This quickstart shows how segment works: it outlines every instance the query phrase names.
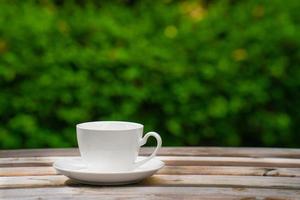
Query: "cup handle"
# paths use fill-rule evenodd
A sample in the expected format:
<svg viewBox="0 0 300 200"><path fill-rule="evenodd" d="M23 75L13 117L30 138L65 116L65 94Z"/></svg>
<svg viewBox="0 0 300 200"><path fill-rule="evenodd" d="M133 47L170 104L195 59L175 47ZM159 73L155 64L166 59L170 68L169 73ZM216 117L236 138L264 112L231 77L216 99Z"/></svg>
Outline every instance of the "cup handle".
<svg viewBox="0 0 300 200"><path fill-rule="evenodd" d="M149 137L151 136L155 137L157 141L157 145L155 149L152 154L148 157L140 161L135 162L134 167L135 165L135 168L140 166L144 164L150 160L156 155L157 151L161 148L162 142L162 140L159 134L155 132L149 132L140 140L139 145L142 146L146 143Z"/></svg>

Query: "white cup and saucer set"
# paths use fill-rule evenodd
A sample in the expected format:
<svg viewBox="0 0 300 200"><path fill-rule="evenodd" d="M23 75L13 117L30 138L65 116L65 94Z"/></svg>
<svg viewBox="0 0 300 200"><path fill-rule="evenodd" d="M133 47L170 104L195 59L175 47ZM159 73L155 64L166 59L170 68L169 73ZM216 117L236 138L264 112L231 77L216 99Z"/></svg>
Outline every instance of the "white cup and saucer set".
<svg viewBox="0 0 300 200"><path fill-rule="evenodd" d="M118 121L96 121L94 122L87 122L79 124L76 127L77 137L79 149L81 156L57 161L52 165L58 173L66 176L80 183L98 185L118 185L138 182L152 175L164 166L164 163L154 156L160 148L162 143L161 137L156 132L148 132L143 138L143 125L138 123ZM157 145L152 154L148 157L142 157L138 156L139 151L141 146L145 145L149 136L153 136L157 141Z"/></svg>

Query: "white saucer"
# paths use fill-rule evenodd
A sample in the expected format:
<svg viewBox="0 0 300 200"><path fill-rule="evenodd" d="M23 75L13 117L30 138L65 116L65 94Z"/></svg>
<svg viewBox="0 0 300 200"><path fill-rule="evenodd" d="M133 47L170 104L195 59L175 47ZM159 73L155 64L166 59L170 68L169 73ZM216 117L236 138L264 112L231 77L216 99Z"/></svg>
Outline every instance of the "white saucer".
<svg viewBox="0 0 300 200"><path fill-rule="evenodd" d="M118 185L134 183L141 181L143 179L152 175L164 166L163 162L157 158L152 159L143 165L131 171L109 172L104 172L88 169L86 165L80 157L68 158L70 159L56 161L53 165L57 172L70 178L78 182L86 184L99 185ZM142 157L138 157L138 160L144 158Z"/></svg>

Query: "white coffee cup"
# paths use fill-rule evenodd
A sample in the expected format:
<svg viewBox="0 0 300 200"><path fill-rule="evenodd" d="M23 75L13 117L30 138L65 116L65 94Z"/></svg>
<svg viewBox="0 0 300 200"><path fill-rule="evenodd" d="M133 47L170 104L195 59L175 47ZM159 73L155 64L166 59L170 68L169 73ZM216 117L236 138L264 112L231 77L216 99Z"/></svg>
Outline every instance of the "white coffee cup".
<svg viewBox="0 0 300 200"><path fill-rule="evenodd" d="M145 163L154 157L161 146L162 142L160 135L154 132L148 132L143 138L143 125L138 123L117 121L97 121L93 122L89 122L78 124L76 127L78 144L81 156L87 164L89 168L105 171L126 171L131 170ZM140 147L146 143L149 136L155 137L157 141L157 146L150 156L142 160L137 161L137 159Z"/></svg>

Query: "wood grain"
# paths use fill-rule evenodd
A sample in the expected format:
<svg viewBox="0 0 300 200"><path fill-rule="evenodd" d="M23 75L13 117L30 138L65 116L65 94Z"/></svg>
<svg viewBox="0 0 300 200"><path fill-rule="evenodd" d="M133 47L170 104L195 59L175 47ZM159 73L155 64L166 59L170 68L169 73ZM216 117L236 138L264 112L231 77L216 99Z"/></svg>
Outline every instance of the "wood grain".
<svg viewBox="0 0 300 200"><path fill-rule="evenodd" d="M300 200L300 149L262 148L234 148L204 147L180 147L172 148L168 147L160 150L159 156L167 165L153 176L137 184L125 186L93 186L83 185L73 181L64 176L57 174L51 165L54 161L69 159L79 155L78 149L48 149L26 150L0 150L0 199L90 199L168 199L172 200L176 199L233 200ZM154 148L142 148L141 155L148 155Z"/></svg>
<svg viewBox="0 0 300 200"><path fill-rule="evenodd" d="M53 187L45 188L17 189L1 190L1 198L8 200L16 200L20 199L24 200L31 199L70 199L74 200L85 199L129 199L136 200L145 199L150 200L165 199L169 200L180 199L195 200L193 199L210 200L287 200L299 200L300 192L295 190L273 189L249 188L226 188L204 187L155 187L157 186L149 187L138 186L132 185L134 186L120 187L92 187L88 186L72 187Z"/></svg>
<svg viewBox="0 0 300 200"><path fill-rule="evenodd" d="M221 156L230 157L250 157L257 158L266 157L289 158L300 158L300 149L284 148L257 148L223 147L164 147L159 150L158 155L163 156L194 156L223 157ZM42 157L51 156L49 157L58 156L79 156L79 152L77 148L70 148L62 149L55 148L57 149L32 149L10 150L0 150L0 158L11 157L33 157L35 156ZM148 155L153 151L153 147L142 147L141 150L140 155Z"/></svg>
<svg viewBox="0 0 300 200"><path fill-rule="evenodd" d="M266 176L287 177L300 177L300 168L275 168L253 167L241 167L219 166L165 166L165 167L161 169L158 173L158 174L181 175L224 175L247 176Z"/></svg>
<svg viewBox="0 0 300 200"><path fill-rule="evenodd" d="M187 157L183 156L159 156L159 158L164 161L166 165L175 166L181 165L182 166L245 166L268 167L275 167L296 168L300 168L300 159L282 158L259 158L237 157L199 157L191 156ZM0 167L7 167L42 166L50 166L57 160L65 160L73 157L30 157L18 158L12 157L14 158L0 158Z"/></svg>
<svg viewBox="0 0 300 200"><path fill-rule="evenodd" d="M248 176L262 176L295 177L300 177L300 168L275 168L253 167L241 167L219 166L166 166L156 173L158 174L181 175L225 175ZM7 176L30 176L51 175L56 175L57 173L53 167L3 167L0 170L0 177Z"/></svg>
<svg viewBox="0 0 300 200"><path fill-rule="evenodd" d="M277 177L251 176L234 176L212 175L155 175L142 181L139 185L146 186L179 186L183 187L187 186L210 187L231 187L254 188L264 188L291 189L300 190L300 178L281 177ZM70 186L79 184L73 181L62 175L54 175L52 176L32 176L10 177L0 177L0 188L23 188L42 187L70 185Z"/></svg>
<svg viewBox="0 0 300 200"><path fill-rule="evenodd" d="M32 176L49 175L55 175L57 174L55 169L52 167L48 167L49 166L45 167L4 167L0 168L0 177L7 176Z"/></svg>

